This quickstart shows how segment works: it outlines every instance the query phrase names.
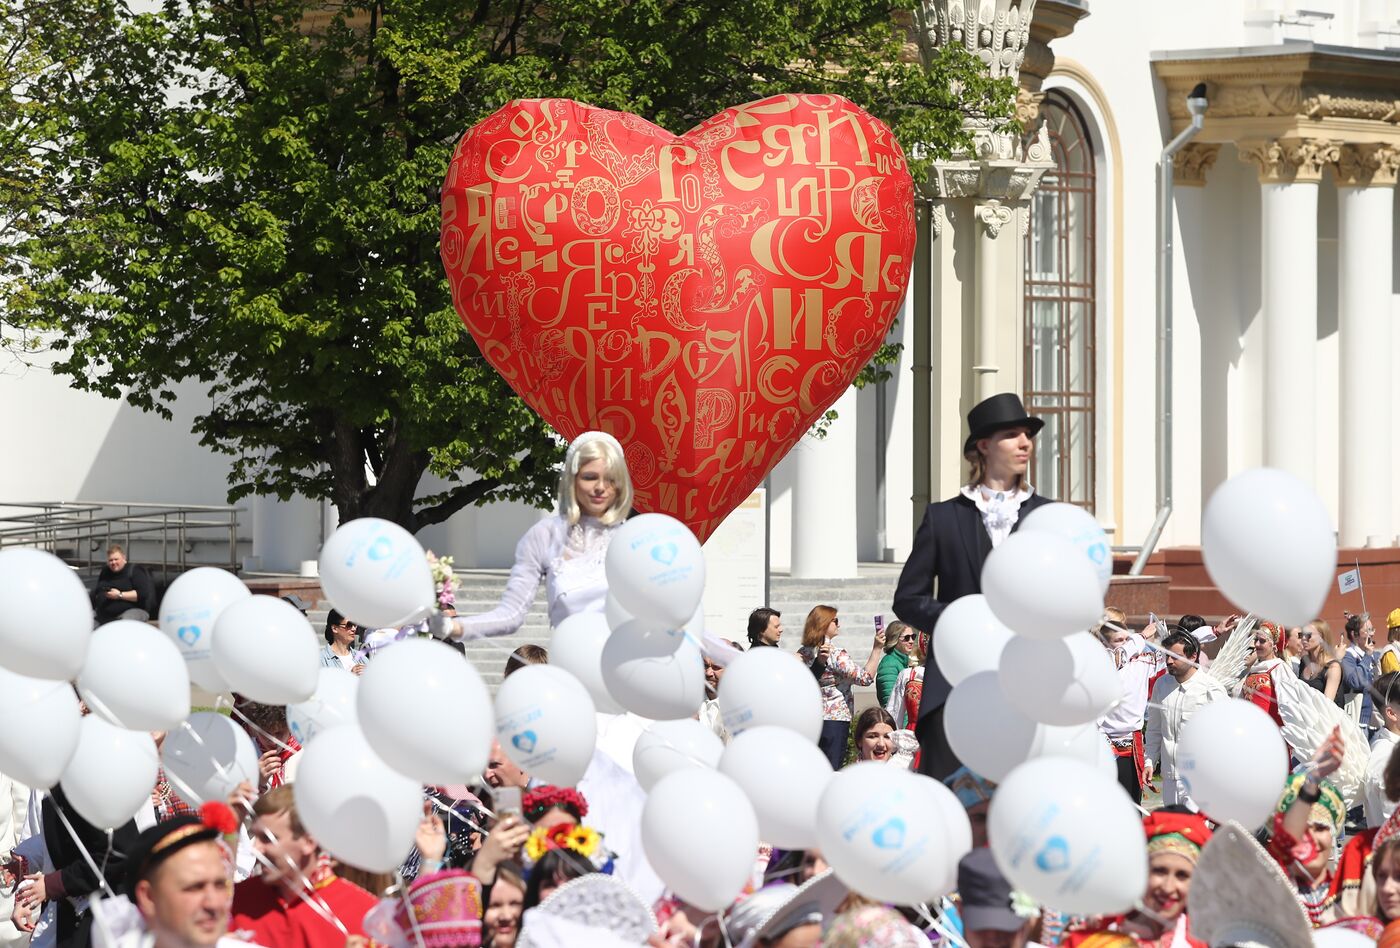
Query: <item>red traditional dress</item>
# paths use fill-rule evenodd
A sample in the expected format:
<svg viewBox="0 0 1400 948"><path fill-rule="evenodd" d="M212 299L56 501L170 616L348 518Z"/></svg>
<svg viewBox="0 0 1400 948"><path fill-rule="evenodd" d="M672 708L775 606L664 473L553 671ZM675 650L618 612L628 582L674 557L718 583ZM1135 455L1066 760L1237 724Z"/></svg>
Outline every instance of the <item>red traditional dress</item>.
<svg viewBox="0 0 1400 948"><path fill-rule="evenodd" d="M1244 681L1241 696L1253 703L1268 714L1281 729L1283 724L1279 708L1277 692L1274 682L1274 676L1278 674L1292 674L1285 662L1277 658L1272 658L1253 665Z"/></svg>

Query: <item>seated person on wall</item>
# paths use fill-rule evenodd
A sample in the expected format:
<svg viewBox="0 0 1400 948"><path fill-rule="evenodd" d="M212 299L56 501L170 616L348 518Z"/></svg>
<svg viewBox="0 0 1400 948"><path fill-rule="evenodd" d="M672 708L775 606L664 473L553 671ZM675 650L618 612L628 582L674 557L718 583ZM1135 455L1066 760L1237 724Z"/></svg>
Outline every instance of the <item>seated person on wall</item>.
<svg viewBox="0 0 1400 948"><path fill-rule="evenodd" d="M150 575L143 567L129 562L121 545L112 543L107 550L107 564L100 573L91 597L97 625L121 619L145 621L150 619L155 597L154 583Z"/></svg>

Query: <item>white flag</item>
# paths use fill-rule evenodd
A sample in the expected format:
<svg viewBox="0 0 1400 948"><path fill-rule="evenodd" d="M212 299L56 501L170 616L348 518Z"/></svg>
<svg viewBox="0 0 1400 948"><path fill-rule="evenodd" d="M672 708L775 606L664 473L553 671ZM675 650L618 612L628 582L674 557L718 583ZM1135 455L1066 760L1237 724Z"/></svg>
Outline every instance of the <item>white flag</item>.
<svg viewBox="0 0 1400 948"><path fill-rule="evenodd" d="M1339 593L1344 594L1354 591L1360 588L1361 582L1358 568L1339 574L1337 581L1338 583Z"/></svg>

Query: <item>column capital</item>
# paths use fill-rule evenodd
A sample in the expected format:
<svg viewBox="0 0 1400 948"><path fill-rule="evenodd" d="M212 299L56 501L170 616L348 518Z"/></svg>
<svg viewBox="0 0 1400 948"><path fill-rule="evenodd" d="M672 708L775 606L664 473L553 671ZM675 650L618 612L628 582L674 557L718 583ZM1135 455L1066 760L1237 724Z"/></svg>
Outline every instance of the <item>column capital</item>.
<svg viewBox="0 0 1400 948"><path fill-rule="evenodd" d="M1397 175L1400 171L1400 149L1393 145L1378 143L1352 143L1341 145L1335 168L1337 185L1343 187L1394 186L1397 182Z"/></svg>
<svg viewBox="0 0 1400 948"><path fill-rule="evenodd" d="M1189 143L1173 156L1173 167L1174 181L1178 185L1202 187L1206 182L1206 172L1214 165L1222 145L1211 143Z"/></svg>
<svg viewBox="0 0 1400 948"><path fill-rule="evenodd" d="M1319 183L1325 168L1339 159L1340 143L1328 140L1316 139L1282 138L1258 142L1242 142L1237 146L1240 160L1256 164L1260 184Z"/></svg>
<svg viewBox="0 0 1400 948"><path fill-rule="evenodd" d="M983 227L987 235L994 240L998 238L1001 228L1011 222L1013 215L1013 209L996 200L990 200L977 206L975 214L977 220Z"/></svg>

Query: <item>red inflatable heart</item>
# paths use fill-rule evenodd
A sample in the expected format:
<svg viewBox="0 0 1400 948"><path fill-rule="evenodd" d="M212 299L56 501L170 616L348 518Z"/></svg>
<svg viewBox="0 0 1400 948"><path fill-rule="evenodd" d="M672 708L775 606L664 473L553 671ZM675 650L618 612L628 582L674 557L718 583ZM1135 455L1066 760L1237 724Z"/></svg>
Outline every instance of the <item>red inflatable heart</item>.
<svg viewBox="0 0 1400 948"><path fill-rule="evenodd" d="M781 95L726 110L679 137L633 115L602 110L567 100L515 100L467 132L455 153L444 182L441 251L457 310L486 358L527 403L567 439L592 428L609 431L624 444L639 510L671 514L705 540L837 399L880 346L905 296L915 243L913 185L902 151L887 127L841 97Z"/></svg>

